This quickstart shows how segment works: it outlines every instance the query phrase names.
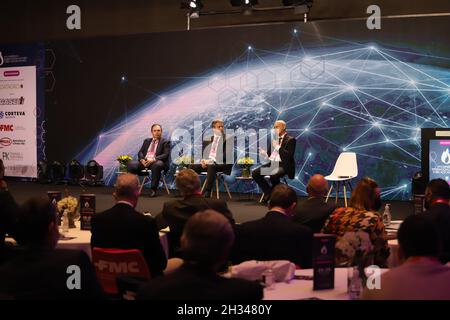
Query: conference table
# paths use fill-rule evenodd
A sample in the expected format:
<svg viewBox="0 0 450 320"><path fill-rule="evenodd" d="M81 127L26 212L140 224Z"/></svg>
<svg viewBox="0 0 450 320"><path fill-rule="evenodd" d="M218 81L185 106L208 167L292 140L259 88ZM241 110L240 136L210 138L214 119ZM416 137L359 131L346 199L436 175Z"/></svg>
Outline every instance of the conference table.
<svg viewBox="0 0 450 320"><path fill-rule="evenodd" d="M324 300L349 300L349 296L347 292L347 279L348 277L347 268L335 268L335 285L333 289L321 290L313 290L313 282L312 278L313 274L313 269L296 270L294 275L299 276L310 277L310 279L292 279L289 283L283 282L276 282L273 289L264 288L264 300L317 300L315 299ZM385 272L389 269L381 269L381 273Z"/></svg>
<svg viewBox="0 0 450 320"><path fill-rule="evenodd" d="M58 240L57 248L66 249L76 249L85 251L91 258L91 249L90 244L91 234L90 230L80 230L79 221L75 222L76 228L69 229L67 233L62 235L59 241ZM167 258L168 256L169 249L168 243L167 232L159 232L159 237L164 251Z"/></svg>

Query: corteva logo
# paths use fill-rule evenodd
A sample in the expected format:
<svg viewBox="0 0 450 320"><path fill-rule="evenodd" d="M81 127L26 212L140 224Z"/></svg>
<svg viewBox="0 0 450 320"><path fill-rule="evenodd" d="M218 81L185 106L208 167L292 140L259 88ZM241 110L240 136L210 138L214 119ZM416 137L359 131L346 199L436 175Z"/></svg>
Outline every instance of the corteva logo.
<svg viewBox="0 0 450 320"><path fill-rule="evenodd" d="M10 125L0 124L0 132L10 132L14 131L14 125Z"/></svg>
<svg viewBox="0 0 450 320"><path fill-rule="evenodd" d="M0 119L7 118L15 118L21 116L25 116L25 111L0 111Z"/></svg>

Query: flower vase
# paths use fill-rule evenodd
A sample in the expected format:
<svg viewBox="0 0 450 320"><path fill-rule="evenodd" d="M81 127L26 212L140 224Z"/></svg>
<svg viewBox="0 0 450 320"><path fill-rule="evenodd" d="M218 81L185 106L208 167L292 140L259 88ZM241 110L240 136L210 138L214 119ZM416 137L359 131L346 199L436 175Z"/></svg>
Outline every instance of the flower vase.
<svg viewBox="0 0 450 320"><path fill-rule="evenodd" d="M121 162L119 166L119 172L123 173L127 172L127 163L123 163Z"/></svg>
<svg viewBox="0 0 450 320"><path fill-rule="evenodd" d="M74 212L69 212L68 216L69 222L69 229L72 228L76 228L75 221L75 217L76 213Z"/></svg>
<svg viewBox="0 0 450 320"><path fill-rule="evenodd" d="M244 167L243 169L242 167L241 175L242 173L242 177L247 178L249 178L251 175L250 168L248 167Z"/></svg>

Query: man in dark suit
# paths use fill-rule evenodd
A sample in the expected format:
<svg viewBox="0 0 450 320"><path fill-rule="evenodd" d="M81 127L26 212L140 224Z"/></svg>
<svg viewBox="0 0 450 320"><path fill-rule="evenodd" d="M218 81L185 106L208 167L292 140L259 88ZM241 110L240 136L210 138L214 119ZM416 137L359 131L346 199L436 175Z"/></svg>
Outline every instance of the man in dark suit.
<svg viewBox="0 0 450 320"><path fill-rule="evenodd" d="M260 300L263 296L263 290L260 284L242 279L227 279L217 274L227 262L230 249L234 239L233 230L228 220L221 214L212 210L208 210L194 214L186 224L181 240L181 247L185 264L171 274L159 279L152 280L138 291L137 298L145 300L223 300Z"/></svg>
<svg viewBox="0 0 450 320"><path fill-rule="evenodd" d="M217 172L222 172L227 175L231 174L232 168L234 162L232 158L233 153L232 150L233 145L230 140L230 138L225 135L224 128L224 124L222 120L217 119L212 122L211 126L213 131L213 135L209 141L204 141L203 146L203 156L200 164L193 164L188 167L199 173L207 171L206 184L204 190L204 195L209 198L214 184Z"/></svg>
<svg viewBox="0 0 450 320"><path fill-rule="evenodd" d="M224 215L232 225L235 221L225 201L218 199L207 199L202 196L200 190L200 179L196 172L191 169L184 169L179 172L175 181L176 186L183 196L183 200L174 200L164 203L162 211L157 217L158 224L161 229L170 226L169 238L171 255L175 256L179 256L178 250L181 236L185 225L189 218L199 211L210 209L214 210Z"/></svg>
<svg viewBox="0 0 450 320"><path fill-rule="evenodd" d="M143 254L147 262L152 277L161 275L166 267L167 260L161 244L155 220L140 213L135 210L139 196L139 183L137 178L134 174L127 173L119 176L115 186L114 197L117 202L115 206L101 213L96 214L92 217L91 224L91 247L127 249L139 249Z"/></svg>
<svg viewBox="0 0 450 320"><path fill-rule="evenodd" d="M0 267L0 296L10 299L40 300L45 299L53 300L58 299L72 300L77 299L101 299L103 295L92 265L89 258L85 252L80 250L73 250L55 249L59 236L58 226L56 221L57 217L54 207L47 199L34 198L27 201L20 210L18 220L18 228L21 235L19 243L22 247L16 254L14 258L8 261Z"/></svg>
<svg viewBox="0 0 450 320"><path fill-rule="evenodd" d="M263 203L267 203L273 188L280 183L280 178L286 175L291 179L293 179L295 175L295 162L294 158L296 145L296 141L294 137L290 136L286 133L286 123L281 120L277 120L274 125L275 138L272 142L272 151L270 157L268 155L266 150L260 148L260 154L265 157L270 161L256 169L252 173L252 177L264 193ZM265 176L270 176L271 185L265 180Z"/></svg>
<svg viewBox="0 0 450 320"><path fill-rule="evenodd" d="M312 244L313 236L312 232L308 227L292 222L291 218L297 203L297 197L295 191L285 184L279 184L273 190L269 203L269 211L266 216L260 219L248 222L235 226L236 240L232 252L232 262L235 264L249 260L257 260L261 261L274 260L288 260L303 268L307 268L311 267L312 261Z"/></svg>
<svg viewBox="0 0 450 320"><path fill-rule="evenodd" d="M7 184L5 180L3 180L4 174L4 167L3 162L0 158L0 264L6 259L7 251L5 247L5 235L8 234L14 236L15 232L16 221L18 209L18 206L9 191Z"/></svg>
<svg viewBox="0 0 450 320"><path fill-rule="evenodd" d="M153 124L151 127L152 138L145 139L139 151L138 155L139 163L137 169L133 168L129 171L138 174L145 169L151 170L151 185L150 196L152 197L156 196L156 191L160 180L161 174L163 170L167 172L169 168L170 142L162 137L162 126L158 124Z"/></svg>
<svg viewBox="0 0 450 320"><path fill-rule="evenodd" d="M450 207L449 203L450 199L450 187L447 181L440 179L434 179L429 182L425 192L425 206L427 210L423 213L436 227L439 233L442 243L441 253L440 258L441 262L446 263L450 261Z"/></svg>
<svg viewBox="0 0 450 320"><path fill-rule="evenodd" d="M304 202L297 205L293 219L293 221L307 226L315 233L319 233L324 225L325 222L330 215L336 208L336 206L332 204L327 204L324 199L328 191L328 184L326 179L321 174L316 174L311 177L306 188L309 198Z"/></svg>

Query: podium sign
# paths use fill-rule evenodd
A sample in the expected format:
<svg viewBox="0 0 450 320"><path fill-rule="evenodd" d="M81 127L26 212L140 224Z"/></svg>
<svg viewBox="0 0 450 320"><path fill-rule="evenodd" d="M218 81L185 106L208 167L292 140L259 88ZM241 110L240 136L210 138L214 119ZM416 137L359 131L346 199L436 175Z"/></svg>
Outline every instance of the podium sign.
<svg viewBox="0 0 450 320"><path fill-rule="evenodd" d="M93 215L96 211L96 199L95 194L81 194L79 199L80 207L80 217L81 225L80 229L83 230L90 230L91 228L91 219Z"/></svg>
<svg viewBox="0 0 450 320"><path fill-rule="evenodd" d="M324 234L314 234L313 245L313 289L315 290L334 289L335 249L335 243L336 239L334 235Z"/></svg>

